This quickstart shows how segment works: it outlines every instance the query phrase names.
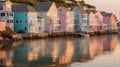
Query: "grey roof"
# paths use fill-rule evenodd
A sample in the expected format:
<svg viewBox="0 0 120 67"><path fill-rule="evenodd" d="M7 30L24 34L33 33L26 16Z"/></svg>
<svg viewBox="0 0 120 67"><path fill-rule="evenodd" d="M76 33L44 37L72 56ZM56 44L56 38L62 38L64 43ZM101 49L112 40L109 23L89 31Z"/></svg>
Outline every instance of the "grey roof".
<svg viewBox="0 0 120 67"><path fill-rule="evenodd" d="M87 12L88 14L92 12L95 13L98 11L94 10L88 9Z"/></svg>
<svg viewBox="0 0 120 67"><path fill-rule="evenodd" d="M38 12L43 11L47 12L50 8L53 2L38 2L34 7Z"/></svg>
<svg viewBox="0 0 120 67"><path fill-rule="evenodd" d="M32 6L24 4L17 3L13 3L12 7L12 11L15 12L35 12L36 11Z"/></svg>
<svg viewBox="0 0 120 67"><path fill-rule="evenodd" d="M108 13L103 11L103 12L100 13L104 16L108 16L111 17L112 13Z"/></svg>
<svg viewBox="0 0 120 67"><path fill-rule="evenodd" d="M0 0L0 2L6 2L8 0Z"/></svg>

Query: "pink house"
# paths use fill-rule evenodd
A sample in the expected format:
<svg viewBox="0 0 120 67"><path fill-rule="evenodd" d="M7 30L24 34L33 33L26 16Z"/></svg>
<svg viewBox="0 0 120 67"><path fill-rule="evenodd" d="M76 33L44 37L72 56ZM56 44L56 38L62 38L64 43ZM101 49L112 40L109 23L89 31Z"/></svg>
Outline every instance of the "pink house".
<svg viewBox="0 0 120 67"><path fill-rule="evenodd" d="M59 21L61 24L61 31L64 31L65 33L66 29L66 24L67 26L66 19L66 14L68 10L67 8L63 7L59 7L58 12L59 10L58 14L59 12Z"/></svg>
<svg viewBox="0 0 120 67"><path fill-rule="evenodd" d="M107 30L111 30L111 19L112 13L101 12L101 13L103 17L103 22L106 26L105 29Z"/></svg>
<svg viewBox="0 0 120 67"><path fill-rule="evenodd" d="M111 17L110 19L111 13L99 12L100 11L95 12L91 11L93 12L90 12L90 29L94 31L94 32L98 32L105 31L109 29L110 29L111 25Z"/></svg>
<svg viewBox="0 0 120 67"><path fill-rule="evenodd" d="M104 29L103 25L104 27L103 21L103 17L101 13L102 12L97 11L95 14L95 18L97 23L97 31L103 30Z"/></svg>
<svg viewBox="0 0 120 67"><path fill-rule="evenodd" d="M6 30L6 25L4 21L0 20L0 31L2 31Z"/></svg>
<svg viewBox="0 0 120 67"><path fill-rule="evenodd" d="M102 25L103 17L99 11L95 12L97 11L91 11L90 14L90 29L95 32L100 31L102 28L103 23Z"/></svg>
<svg viewBox="0 0 120 67"><path fill-rule="evenodd" d="M0 9L1 7L0 11L0 15L1 13L0 18L1 20L5 20L4 21L7 29L8 28L12 30L14 30L14 21L13 23L14 17L13 19L14 15L14 12L13 14L11 7L12 9L12 2L9 0L0 0Z"/></svg>
<svg viewBox="0 0 120 67"><path fill-rule="evenodd" d="M90 22L89 21L90 26L90 30L95 31L97 31L97 27L98 25L95 18L95 14L92 10L90 13L90 18L89 16Z"/></svg>
<svg viewBox="0 0 120 67"><path fill-rule="evenodd" d="M59 9L59 21L61 25L61 31L66 32L74 32L74 12L69 9L70 8L63 7L59 7L58 11Z"/></svg>

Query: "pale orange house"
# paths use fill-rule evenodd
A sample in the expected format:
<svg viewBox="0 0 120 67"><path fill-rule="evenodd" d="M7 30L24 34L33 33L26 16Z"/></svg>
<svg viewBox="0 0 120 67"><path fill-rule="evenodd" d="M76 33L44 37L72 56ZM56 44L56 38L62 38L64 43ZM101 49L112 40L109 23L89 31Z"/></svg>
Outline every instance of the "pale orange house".
<svg viewBox="0 0 120 67"><path fill-rule="evenodd" d="M4 31L6 29L5 26L6 25L4 21L0 20L0 31Z"/></svg>

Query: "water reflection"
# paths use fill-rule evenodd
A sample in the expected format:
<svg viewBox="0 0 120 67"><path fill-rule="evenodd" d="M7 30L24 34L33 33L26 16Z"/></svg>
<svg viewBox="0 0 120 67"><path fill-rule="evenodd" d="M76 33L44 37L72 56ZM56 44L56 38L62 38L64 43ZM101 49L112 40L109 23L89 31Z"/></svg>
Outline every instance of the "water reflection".
<svg viewBox="0 0 120 67"><path fill-rule="evenodd" d="M0 53L0 67L3 67L8 66L9 67L13 65L12 62L13 55L13 51L11 51L1 50Z"/></svg>
<svg viewBox="0 0 120 67"><path fill-rule="evenodd" d="M34 40L29 40L22 42L21 41L21 45L16 46L13 51L0 51L0 59L5 59L7 55L9 55L10 52L12 57L9 58L11 58L10 60L12 66L12 64L16 67L33 67L31 66L38 67L40 66L45 67L49 66L52 67L57 66L64 67L68 66L70 63L77 62L87 62L87 61L95 59L95 57L106 54L109 52L110 53L114 51L117 43L117 35L105 35L101 36L96 36L92 37L78 38L71 37L57 38L48 39Z"/></svg>

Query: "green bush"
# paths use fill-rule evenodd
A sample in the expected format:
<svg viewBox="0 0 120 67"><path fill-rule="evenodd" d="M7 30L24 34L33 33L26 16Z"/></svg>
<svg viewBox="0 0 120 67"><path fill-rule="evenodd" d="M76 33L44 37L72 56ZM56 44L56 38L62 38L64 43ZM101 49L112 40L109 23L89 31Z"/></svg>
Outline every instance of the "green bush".
<svg viewBox="0 0 120 67"><path fill-rule="evenodd" d="M2 37L7 38L12 38L12 34L10 32L6 31L1 31L0 33Z"/></svg>
<svg viewBox="0 0 120 67"><path fill-rule="evenodd" d="M17 33L12 30L8 28L4 31L0 31L0 36L6 38L12 38L12 35Z"/></svg>
<svg viewBox="0 0 120 67"><path fill-rule="evenodd" d="M6 29L6 33L7 32L11 34L16 34L16 32L10 29Z"/></svg>
<svg viewBox="0 0 120 67"><path fill-rule="evenodd" d="M16 33L27 33L23 30L21 30Z"/></svg>

